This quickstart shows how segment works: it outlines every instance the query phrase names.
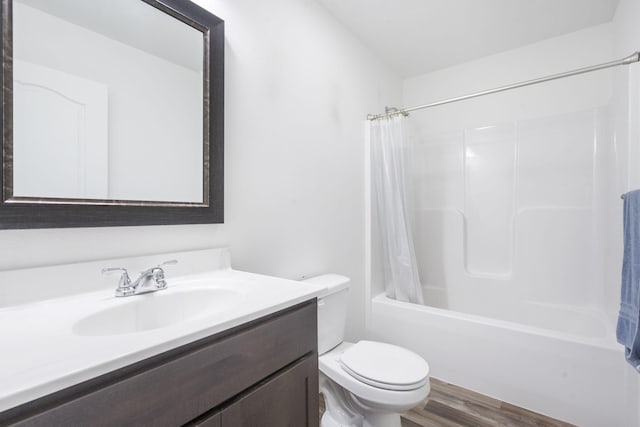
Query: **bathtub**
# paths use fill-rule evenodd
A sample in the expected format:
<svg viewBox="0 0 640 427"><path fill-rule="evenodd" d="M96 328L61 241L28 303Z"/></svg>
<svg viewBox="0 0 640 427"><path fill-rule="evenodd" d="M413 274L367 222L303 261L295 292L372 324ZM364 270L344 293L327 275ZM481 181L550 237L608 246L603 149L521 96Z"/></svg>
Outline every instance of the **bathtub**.
<svg viewBox="0 0 640 427"><path fill-rule="evenodd" d="M546 415L584 427L637 427L640 423L638 416L638 375L624 360L622 347L616 343L610 329L599 335L583 335L574 330L560 331L437 308L395 301L380 293L372 299L368 328L372 339L400 345L415 351L427 360L431 368L431 376Z"/></svg>

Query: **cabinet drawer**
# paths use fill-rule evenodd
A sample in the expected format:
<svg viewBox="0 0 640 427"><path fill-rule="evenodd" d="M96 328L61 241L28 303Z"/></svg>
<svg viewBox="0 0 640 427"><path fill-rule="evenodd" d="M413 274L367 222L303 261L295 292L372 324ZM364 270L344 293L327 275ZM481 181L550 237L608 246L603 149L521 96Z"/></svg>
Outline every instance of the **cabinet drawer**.
<svg viewBox="0 0 640 427"><path fill-rule="evenodd" d="M20 426L171 426L181 425L199 416L305 355L316 351L317 343L316 304L313 300L233 329L181 347L23 405L0 414L0 425L13 424Z"/></svg>

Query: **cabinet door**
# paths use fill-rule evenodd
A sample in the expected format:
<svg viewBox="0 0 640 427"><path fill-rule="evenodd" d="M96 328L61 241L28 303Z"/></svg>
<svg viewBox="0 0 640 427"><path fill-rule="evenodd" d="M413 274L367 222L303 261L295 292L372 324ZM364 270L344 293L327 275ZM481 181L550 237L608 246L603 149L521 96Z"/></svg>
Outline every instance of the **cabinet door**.
<svg viewBox="0 0 640 427"><path fill-rule="evenodd" d="M261 384L221 411L221 427L318 427L319 423L318 406L318 374L317 355L313 354Z"/></svg>

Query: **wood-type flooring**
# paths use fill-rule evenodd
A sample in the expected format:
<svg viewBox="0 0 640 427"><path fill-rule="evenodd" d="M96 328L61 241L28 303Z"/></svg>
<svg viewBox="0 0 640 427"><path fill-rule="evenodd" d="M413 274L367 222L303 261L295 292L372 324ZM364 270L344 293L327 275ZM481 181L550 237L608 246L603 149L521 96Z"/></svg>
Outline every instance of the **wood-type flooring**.
<svg viewBox="0 0 640 427"><path fill-rule="evenodd" d="M402 417L402 427L517 427L576 427L571 424L557 420L475 392L432 378L431 383L431 391L425 403L405 413ZM320 398L320 416L324 411L324 400Z"/></svg>

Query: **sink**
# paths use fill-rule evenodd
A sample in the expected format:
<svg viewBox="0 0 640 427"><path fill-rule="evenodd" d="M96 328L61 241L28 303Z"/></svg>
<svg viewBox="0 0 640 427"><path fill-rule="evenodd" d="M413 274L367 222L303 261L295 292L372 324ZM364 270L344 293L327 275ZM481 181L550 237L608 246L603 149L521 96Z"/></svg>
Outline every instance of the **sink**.
<svg viewBox="0 0 640 427"><path fill-rule="evenodd" d="M228 311L237 305L242 300L242 293L231 289L212 288L202 289L175 290L171 289L123 298L115 299L117 305L95 312L75 322L72 329L74 334L84 336L99 336L129 334L152 330L167 327L198 318L216 315Z"/></svg>

